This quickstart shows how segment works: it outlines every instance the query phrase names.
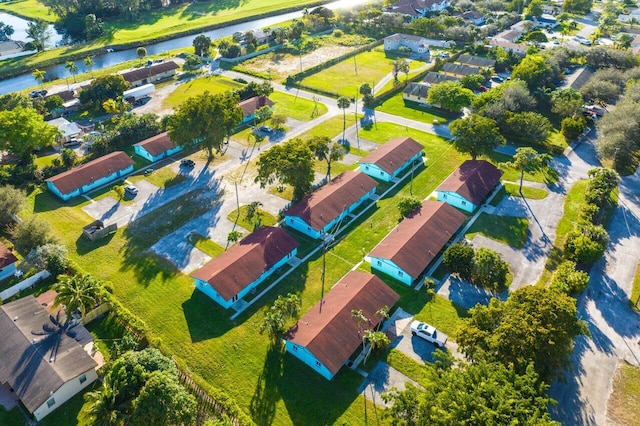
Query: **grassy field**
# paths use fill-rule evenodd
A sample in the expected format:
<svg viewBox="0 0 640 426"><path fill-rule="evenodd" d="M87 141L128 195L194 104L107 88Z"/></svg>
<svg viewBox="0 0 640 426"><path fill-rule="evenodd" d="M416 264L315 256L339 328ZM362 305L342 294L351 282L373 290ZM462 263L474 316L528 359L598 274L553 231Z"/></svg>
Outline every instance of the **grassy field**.
<svg viewBox="0 0 640 426"><path fill-rule="evenodd" d="M483 156L483 158L495 164L499 169L503 171L503 175L501 179L505 181L515 182L520 180L520 171L511 168L506 164L514 159L508 155L493 151L488 155ZM555 183L558 178L558 174L553 168L546 168L545 170L532 173L524 173L524 180L534 182L549 184Z"/></svg>
<svg viewBox="0 0 640 426"><path fill-rule="evenodd" d="M187 180L184 175L177 173L169 167L163 167L145 176L140 174L131 176L127 179L134 183L144 180L160 188L168 188L179 184Z"/></svg>
<svg viewBox="0 0 640 426"><path fill-rule="evenodd" d="M352 58L347 59L307 77L300 81L302 85L326 91L337 93L342 96L346 96L352 98L358 94L358 89L362 83L368 83L373 86L393 70L390 64L392 59L386 57L382 48L377 48L367 52L363 52ZM414 69L425 64L418 61L411 61L410 64ZM400 74L399 78L404 75Z"/></svg>
<svg viewBox="0 0 640 426"><path fill-rule="evenodd" d="M5 70L20 68L27 70L41 67L44 61L64 62L69 56L79 56L100 50L107 46L129 44L143 45L152 40L172 38L181 34L198 32L198 30L235 21L244 20L254 16L275 13L280 10L291 8L300 9L315 2L314 0L255 0L237 1L206 1L194 2L142 13L137 21L131 21L124 19L107 20L104 24L104 36L90 43L57 48L26 57L6 60L0 66L0 74ZM47 10L41 5L39 10L35 0L27 0L26 2L16 1L8 3L0 3L3 9L19 13L23 10L34 17L43 17ZM50 14L47 19L52 20Z"/></svg>
<svg viewBox="0 0 640 426"><path fill-rule="evenodd" d="M249 221L247 218L248 205L240 206L239 212L237 208L228 214L227 219L250 231L254 229L254 225L258 223L258 216L259 218L259 226L274 226L277 222L277 218L268 212L260 208L257 209L256 216L253 221Z"/></svg>
<svg viewBox="0 0 640 426"><path fill-rule="evenodd" d="M456 116L435 108L420 106L416 104L406 105L402 97L402 93L398 93L398 94L388 99L382 104L376 108L376 110L431 124L433 124L436 119L440 124L459 117Z"/></svg>
<svg viewBox="0 0 640 426"><path fill-rule="evenodd" d="M267 337L256 332L267 308L278 294L298 293L302 302L301 315L314 305L327 290L345 274L397 224L397 197L409 195L409 186L407 182L380 201L356 222L326 256L326 288L321 287L322 258L317 254L280 283L277 288L234 321L229 320L230 314L193 288L192 280L164 260L147 251L150 246L208 207L197 202L188 194L157 211L150 213L107 238L94 243L80 238L80 228L92 220L79 207L84 201L60 202L48 193L36 190L28 198L28 205L22 213L23 218L35 214L52 223L55 234L68 248L70 257L97 278L111 281L116 295L125 306L147 323L153 335L160 338L162 349L186 364L191 372L202 377L213 386L227 391L258 424L363 424L381 416L369 409L366 420L363 413L364 399L356 390L362 381L361 375L345 368L330 382L313 373L301 362L271 345ZM453 333L465 311L439 296L430 301L427 292L415 290L385 277L385 281L402 296L398 306L448 333ZM415 175L413 189L414 196L424 198L462 162L463 158L443 139L417 131L410 134L423 144L429 162L427 167ZM387 141L388 133L381 126L366 133L371 140Z"/></svg>
<svg viewBox="0 0 640 426"><path fill-rule="evenodd" d="M275 91L268 97L276 103L273 109L274 114L281 114L293 119L301 121L309 121L320 116L325 114L327 111L327 107L321 103L315 103L309 100L297 97L296 90L292 89L290 94Z"/></svg>
<svg viewBox="0 0 640 426"><path fill-rule="evenodd" d="M5 11L25 18L38 19L42 19L49 22L54 22L59 18L47 8L38 0L10 0L8 1L0 2L0 11Z"/></svg>
<svg viewBox="0 0 640 426"><path fill-rule="evenodd" d="M638 415L638 402L640 399L640 368L622 361L618 365L613 382L613 389L607 404L607 417L617 424L629 426L640 426L640 418Z"/></svg>
<svg viewBox="0 0 640 426"><path fill-rule="evenodd" d="M629 299L630 304L635 310L640 311L640 303L638 303L640 300L640 264L638 264L636 268L632 289L630 300Z"/></svg>
<svg viewBox="0 0 640 426"><path fill-rule="evenodd" d="M343 124L345 121L342 115L336 116L329 119L317 126L304 133L300 138L307 140L317 136L327 136L331 138L335 137L341 134L343 130ZM356 120L356 115L352 113L348 113L346 116L346 129L355 124ZM362 115L358 115L358 119L362 117Z"/></svg>
<svg viewBox="0 0 640 426"><path fill-rule="evenodd" d="M506 244L517 249L524 247L526 240L528 229L528 220L525 218L520 218L508 216L498 216L485 213L481 213L477 219L469 229L465 236L469 241L478 233L492 239Z"/></svg>
<svg viewBox="0 0 640 426"><path fill-rule="evenodd" d="M490 203L493 206L497 206L506 196L510 196L517 197L524 196L524 198L533 199L537 200L546 198L549 192L544 189L525 186L522 187L522 195L520 194L519 189L519 185L507 182L503 186L499 191L493 198Z"/></svg>
<svg viewBox="0 0 640 426"><path fill-rule="evenodd" d="M213 94L223 93L224 92L241 88L243 84L224 76L210 76L206 77L196 78L181 83L163 102L163 107L168 108L176 108L189 98L202 94L207 91Z"/></svg>
<svg viewBox="0 0 640 426"><path fill-rule="evenodd" d="M187 237L188 242L201 251L206 254L213 258L217 257L225 251L224 247L211 240L206 237L195 233L191 234Z"/></svg>

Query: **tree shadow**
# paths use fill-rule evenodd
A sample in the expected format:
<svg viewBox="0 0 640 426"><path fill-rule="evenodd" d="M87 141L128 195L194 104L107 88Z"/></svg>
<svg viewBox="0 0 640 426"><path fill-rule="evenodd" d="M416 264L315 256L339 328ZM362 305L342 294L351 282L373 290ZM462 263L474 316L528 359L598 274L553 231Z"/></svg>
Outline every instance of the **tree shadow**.
<svg viewBox="0 0 640 426"><path fill-rule="evenodd" d="M275 419L276 405L280 398L279 386L284 372L284 368L283 361L285 352L282 343L279 341L270 345L266 355L264 365L255 387L254 393L251 398L249 409L252 418L256 424L263 425L271 425Z"/></svg>
<svg viewBox="0 0 640 426"><path fill-rule="evenodd" d="M182 303L182 308L190 335L192 343L196 343L201 342L224 335L236 325L229 317L232 311L226 310L219 305L202 292L195 289L189 299Z"/></svg>

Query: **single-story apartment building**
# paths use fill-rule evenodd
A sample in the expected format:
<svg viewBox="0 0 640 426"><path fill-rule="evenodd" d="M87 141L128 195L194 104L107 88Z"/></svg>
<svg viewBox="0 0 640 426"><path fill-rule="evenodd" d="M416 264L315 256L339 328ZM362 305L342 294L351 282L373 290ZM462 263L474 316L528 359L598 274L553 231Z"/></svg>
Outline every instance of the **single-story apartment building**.
<svg viewBox="0 0 640 426"><path fill-rule="evenodd" d="M59 117L64 114L73 112L78 110L81 103L79 99L75 96L75 92L72 90L65 90L54 93L50 93L45 96L45 100L53 96L57 96L61 98L63 102L61 107L55 109L50 112L53 117Z"/></svg>
<svg viewBox="0 0 640 426"><path fill-rule="evenodd" d="M132 172L134 164L133 160L125 153L121 151L116 151L65 172L61 173L46 180L48 189L65 201L90 191L98 187L116 180Z"/></svg>
<svg viewBox="0 0 640 426"><path fill-rule="evenodd" d="M456 62L466 65L481 68L493 68L497 62L493 59L487 58L466 54L464 54L459 56Z"/></svg>
<svg viewBox="0 0 640 426"><path fill-rule="evenodd" d="M239 104L243 111L243 117L242 124L250 122L254 119L256 111L266 106L272 108L275 103L265 96L255 96L242 101Z"/></svg>
<svg viewBox="0 0 640 426"><path fill-rule="evenodd" d="M92 358L93 338L83 325L79 323L68 327L68 332L61 331L55 339L50 337L59 326L53 323L50 318L50 312L39 300L32 296L28 296L0 306L0 387L7 386L38 422L94 382L98 377L96 372L97 362Z"/></svg>
<svg viewBox="0 0 640 426"><path fill-rule="evenodd" d="M454 76L459 77L464 77L469 75L473 75L480 74L480 68L473 66L471 66L455 63L446 62L442 67L440 71L442 74Z"/></svg>
<svg viewBox="0 0 640 426"><path fill-rule="evenodd" d="M397 176L404 170L423 161L423 146L412 138L408 137L393 138L359 161L361 171L370 176L383 181L388 182Z"/></svg>
<svg viewBox="0 0 640 426"><path fill-rule="evenodd" d="M424 201L420 207L405 218L369 253L368 258L372 269L388 275L410 286L424 271L442 250L466 219L465 215L446 203L435 201Z"/></svg>
<svg viewBox="0 0 640 426"><path fill-rule="evenodd" d="M378 184L374 179L359 171L348 171L339 175L328 183L305 197L284 213L286 225L315 239L323 238L327 234L331 233L332 229L348 216L354 210L375 195L375 191Z"/></svg>
<svg viewBox="0 0 640 426"><path fill-rule="evenodd" d="M429 83L421 82L409 82L403 90L402 94L403 100L416 103L424 106L428 105L427 102L427 97L428 91L431 86Z"/></svg>
<svg viewBox="0 0 640 426"><path fill-rule="evenodd" d="M155 162L172 155L184 149L182 148L184 147L175 145L171 140L167 132L164 132L138 143L134 144L134 152L138 155L152 162Z"/></svg>
<svg viewBox="0 0 640 426"><path fill-rule="evenodd" d="M11 250L10 250L0 241L0 281L10 277L14 275L16 270L16 265L18 260Z"/></svg>
<svg viewBox="0 0 640 426"><path fill-rule="evenodd" d="M372 274L355 271L350 271L312 308L290 329L285 337L286 351L299 359L325 378L331 380L362 344L361 332L375 328L381 319L375 313L384 307L392 308L399 299L399 295L390 288L379 278ZM369 321L360 329L356 320L352 318L352 310L360 310Z"/></svg>
<svg viewBox="0 0 640 426"><path fill-rule="evenodd" d="M457 208L471 213L477 209L483 201L493 190L500 181L503 172L489 162L484 160L467 160L446 179L436 190L437 200L445 202Z"/></svg>
<svg viewBox="0 0 640 426"><path fill-rule="evenodd" d="M265 226L258 229L233 246L227 251L210 261L201 268L191 274L196 288L226 309L242 298L296 255L299 244L291 235L282 228Z"/></svg>
<svg viewBox="0 0 640 426"><path fill-rule="evenodd" d="M453 82L461 80L459 77L444 74L436 72L429 71L423 80L423 83L427 83L431 85L437 84L443 82L448 82L446 81Z"/></svg>
<svg viewBox="0 0 640 426"><path fill-rule="evenodd" d="M503 49L508 52L512 52L513 53L521 56L525 56L529 45L519 43L515 43L499 39L494 38L489 40L489 48L497 48L499 47Z"/></svg>
<svg viewBox="0 0 640 426"><path fill-rule="evenodd" d="M174 76L179 67L174 61L165 61L165 62L123 72L121 74L125 81L129 83L131 87L136 87L162 80Z"/></svg>

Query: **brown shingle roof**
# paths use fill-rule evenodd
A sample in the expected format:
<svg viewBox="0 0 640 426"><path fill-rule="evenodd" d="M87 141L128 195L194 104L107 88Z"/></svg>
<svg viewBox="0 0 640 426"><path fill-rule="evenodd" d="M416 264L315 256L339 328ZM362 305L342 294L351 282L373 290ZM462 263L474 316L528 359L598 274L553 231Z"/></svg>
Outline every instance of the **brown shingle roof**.
<svg viewBox="0 0 640 426"><path fill-rule="evenodd" d="M360 160L360 163L371 163L376 165L386 172L392 174L423 149L422 145L410 137L393 138L368 155L364 158Z"/></svg>
<svg viewBox="0 0 640 426"><path fill-rule="evenodd" d="M14 263L18 260L17 259L14 255L11 250L9 250L1 241L0 243L0 269L1 269Z"/></svg>
<svg viewBox="0 0 640 426"><path fill-rule="evenodd" d="M407 217L378 244L371 252L370 256L391 260L410 275L415 278L423 272L463 223L466 217L465 215L446 203L435 201L425 201L420 208Z"/></svg>
<svg viewBox="0 0 640 426"><path fill-rule="evenodd" d="M153 156L155 156L167 151L175 147L176 146L169 137L168 132L164 132L162 133L147 139L141 142L134 144L134 146L140 146L143 148Z"/></svg>
<svg viewBox="0 0 640 426"><path fill-rule="evenodd" d="M348 171L339 175L327 184L305 197L288 210L285 214L287 216L295 216L299 217L315 229L320 230L337 217L346 209L362 198L366 194L378 185L376 181L364 173L357 171Z"/></svg>
<svg viewBox="0 0 640 426"><path fill-rule="evenodd" d="M66 334L61 334L54 362L50 362L51 350L51 340L31 332L43 332L43 327L52 325L46 308L40 305L33 296L27 296L0 307L0 383L9 383L28 410L32 413L50 398L50 393L56 391L65 383L94 368L96 363L75 339ZM82 325L77 325L71 330L83 336L90 335Z"/></svg>
<svg viewBox="0 0 640 426"><path fill-rule="evenodd" d="M282 228L274 227L261 227L235 245L226 252L207 263L202 268L191 274L192 277L208 282L225 300L229 300L253 282L299 245L297 241Z"/></svg>
<svg viewBox="0 0 640 426"><path fill-rule="evenodd" d="M376 326L380 319L374 314L384 306L392 307L399 300L399 295L392 290L379 278L374 275L360 272L351 271L327 293L325 297L306 313L289 332L286 339L294 343L305 347L335 375L362 342L357 322L351 316L351 310L361 310L370 323L362 326L366 330Z"/></svg>
<svg viewBox="0 0 640 426"><path fill-rule="evenodd" d="M58 92L54 93L51 93L44 97L47 99L53 96L58 96L64 101L62 102L67 102L74 99L75 98L74 93L74 92L69 90L66 90Z"/></svg>
<svg viewBox="0 0 640 426"><path fill-rule="evenodd" d="M265 106L271 106L275 103L268 98L264 96L257 96L245 100L240 102L239 105L243 111L243 115L245 118L250 116L255 113L255 111Z"/></svg>
<svg viewBox="0 0 640 426"><path fill-rule="evenodd" d="M45 181L52 182L62 194L68 194L81 187L111 174L116 171L124 169L134 164L133 160L126 154L121 151L116 151L75 168L52 177Z"/></svg>
<svg viewBox="0 0 640 426"><path fill-rule="evenodd" d="M121 73L121 74L125 81L132 83L146 78L150 78L156 75L161 74L168 71L174 70L180 68L174 61L167 61L162 63Z"/></svg>
<svg viewBox="0 0 640 426"><path fill-rule="evenodd" d="M503 173L492 164L484 160L467 160L446 179L436 190L454 192L460 195L474 204L479 205L482 201L491 191L499 181Z"/></svg>

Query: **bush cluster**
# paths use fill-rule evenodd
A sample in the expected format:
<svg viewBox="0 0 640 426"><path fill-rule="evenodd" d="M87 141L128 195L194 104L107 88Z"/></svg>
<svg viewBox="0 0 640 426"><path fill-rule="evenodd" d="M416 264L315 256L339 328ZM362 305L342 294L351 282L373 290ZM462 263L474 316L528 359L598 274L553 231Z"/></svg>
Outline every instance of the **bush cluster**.
<svg viewBox="0 0 640 426"><path fill-rule="evenodd" d="M454 244L447 249L444 254L444 264L450 273L456 274L463 279L493 291L499 291L506 287L510 271L509 264L502 258L500 254L487 248L480 248L475 250L471 247L463 244Z"/></svg>

